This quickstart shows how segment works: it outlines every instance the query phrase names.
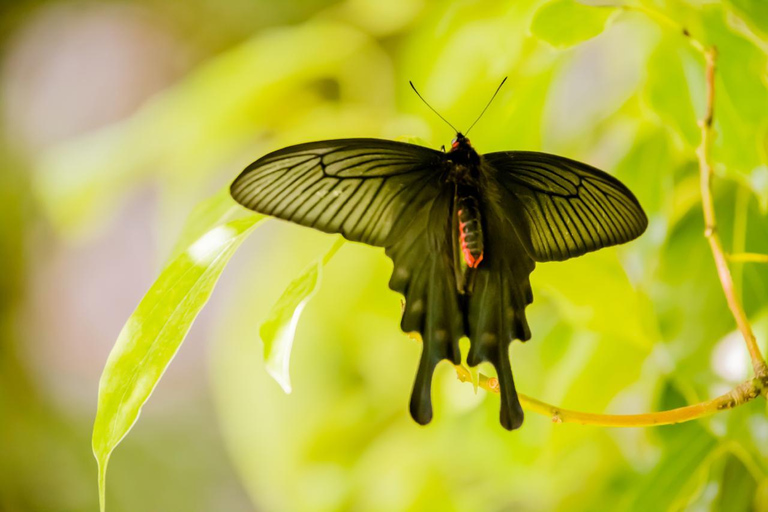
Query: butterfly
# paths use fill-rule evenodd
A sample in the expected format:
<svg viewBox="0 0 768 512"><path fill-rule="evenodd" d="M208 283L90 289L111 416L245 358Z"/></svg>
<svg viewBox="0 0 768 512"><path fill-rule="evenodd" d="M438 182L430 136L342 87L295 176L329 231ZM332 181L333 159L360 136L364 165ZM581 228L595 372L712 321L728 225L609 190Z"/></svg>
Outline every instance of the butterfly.
<svg viewBox="0 0 768 512"><path fill-rule="evenodd" d="M500 422L508 431L521 427L524 415L515 389L508 349L513 340L527 341L532 336L524 311L533 300L529 277L537 262L560 261L634 239L644 232L649 221L633 193L614 177L587 164L551 154L528 151L505 151L479 155L465 135L454 128L456 136L447 152L407 143L373 138L338 139L299 144L269 153L249 165L231 184L231 197L248 209L383 249L394 264L389 287L405 297L401 330L420 333L423 347L410 402L410 415L422 426L432 421L431 386L434 369L444 359L461 365L460 339L465 336L471 340L466 362L472 367L487 361L496 368L501 398ZM475 125L497 94L499 88L467 132Z"/></svg>

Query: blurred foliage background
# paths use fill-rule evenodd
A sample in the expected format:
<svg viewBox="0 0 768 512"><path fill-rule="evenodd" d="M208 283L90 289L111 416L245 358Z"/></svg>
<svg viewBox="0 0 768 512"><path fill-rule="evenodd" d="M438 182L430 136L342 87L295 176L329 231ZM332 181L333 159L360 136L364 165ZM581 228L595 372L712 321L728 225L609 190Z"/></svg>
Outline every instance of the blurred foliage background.
<svg viewBox="0 0 768 512"><path fill-rule="evenodd" d="M532 276L535 301L528 311L533 340L512 346L511 358L519 391L562 406L592 412L633 413L694 403L726 391L750 375L748 356L729 313L703 233L695 152L704 100L703 61L680 32L635 9L602 9L605 15L582 20L579 11L531 26L536 11L553 3L540 0L378 0L60 1L20 0L0 3L2 117L0 151L0 511L84 511L98 508L90 440L99 374L120 328L159 272L194 205L224 187L252 159L287 144L336 137L416 138L438 148L454 135L411 94L408 79L453 123L463 127L473 120L503 75L511 78L471 137L478 151L543 150L582 160L615 174L634 191L650 216L650 230L636 242L564 263L540 265ZM652 429L612 429L562 424L528 413L523 429L509 434L498 425L498 397L459 383L450 365L437 368L434 423L421 429L407 415L407 400L421 347L399 331L400 299L386 287L391 266L381 250L346 243L325 269L322 286L298 325L292 363L293 394L286 396L264 370L259 327L289 282L334 243L332 237L272 220L259 227L230 262L215 294L110 466L109 511L564 510L768 510L768 418L764 399L695 423ZM768 252L768 11L764 0L640 0L629 4L666 16L720 52L714 150L716 207L727 252ZM768 266L732 264L738 288L764 350L768 336Z"/></svg>

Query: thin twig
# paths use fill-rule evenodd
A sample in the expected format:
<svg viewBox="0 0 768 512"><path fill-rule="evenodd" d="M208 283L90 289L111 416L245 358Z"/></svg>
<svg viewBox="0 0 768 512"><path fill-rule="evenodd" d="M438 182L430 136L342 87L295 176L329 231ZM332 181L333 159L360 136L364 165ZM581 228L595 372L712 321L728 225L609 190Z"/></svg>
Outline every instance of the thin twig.
<svg viewBox="0 0 768 512"><path fill-rule="evenodd" d="M729 392L711 400L670 410L651 413L620 415L589 413L564 409L522 394L518 394L521 404L526 410L550 417L554 423L572 423L608 427L640 427L657 426L681 423L711 415L724 410L733 408L755 399L764 390L764 383L761 379L755 378L744 382ZM487 391L499 394L498 380L494 377L489 377L479 374L479 386ZM463 382L471 382L470 372L466 367L459 365L456 368L458 379Z"/></svg>
<svg viewBox="0 0 768 512"><path fill-rule="evenodd" d="M712 192L713 171L709 156L713 137L713 131L715 87L715 78L717 51L714 46L704 51L706 66L706 106L704 118L699 122L701 134L701 140L696 152L699 164L702 205L705 224L705 236L709 243L715 262L718 274L728 306L744 339L751 358L756 378L763 380L768 380L768 368L763 357L752 329L734 286L732 277L718 232Z"/></svg>
<svg viewBox="0 0 768 512"><path fill-rule="evenodd" d="M732 262L740 262L763 263L768 263L768 255L764 254L754 253L735 253L727 255L727 259Z"/></svg>

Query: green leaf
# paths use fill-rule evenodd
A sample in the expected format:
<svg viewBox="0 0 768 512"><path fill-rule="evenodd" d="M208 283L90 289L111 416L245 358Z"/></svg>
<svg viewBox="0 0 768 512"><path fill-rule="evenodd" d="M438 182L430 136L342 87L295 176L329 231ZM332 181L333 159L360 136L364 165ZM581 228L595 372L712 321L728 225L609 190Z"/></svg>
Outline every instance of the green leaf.
<svg viewBox="0 0 768 512"><path fill-rule="evenodd" d="M668 443L663 457L649 474L638 481L633 487L633 492L627 496L624 506L618 509L630 511L665 510L683 510L688 502L696 497L701 491L703 479L712 462L711 454L717 445L717 439L699 424L660 427L660 429L677 430L680 435L675 435Z"/></svg>
<svg viewBox="0 0 768 512"><path fill-rule="evenodd" d="M700 138L696 112L694 108L685 65L693 58L673 40L661 42L648 60L647 69L647 79L643 93L645 104L651 108L660 119L664 126L671 129L686 142L689 147L696 147ZM699 85L699 79L695 78L695 84Z"/></svg>
<svg viewBox="0 0 768 512"><path fill-rule="evenodd" d="M592 38L603 32L616 9L609 7L595 7L584 5L574 0L555 0L545 4L534 14L530 29L533 35L555 47L561 49L575 45Z"/></svg>
<svg viewBox="0 0 768 512"><path fill-rule="evenodd" d="M754 193L758 202L761 214L765 215L768 211L768 166L764 165L761 165L753 169L749 177L749 186Z"/></svg>
<svg viewBox="0 0 768 512"><path fill-rule="evenodd" d="M272 308L267 319L260 328L260 335L264 344L264 354L266 369L269 375L273 377L286 393L290 393L292 389L290 380L289 367L290 357L298 321L306 304L316 293L321 281L322 268L329 261L344 242L344 238L339 238L324 256L304 270L299 276L292 281Z"/></svg>
<svg viewBox="0 0 768 512"><path fill-rule="evenodd" d="M757 490L755 498L755 512L768 512L768 477L762 481Z"/></svg>
<svg viewBox="0 0 768 512"><path fill-rule="evenodd" d="M215 226L240 218L245 218L254 214L250 211L236 204L230 195L229 186L225 186L214 195L200 202L187 217L185 225L175 243L168 260L172 261L203 235Z"/></svg>
<svg viewBox="0 0 768 512"><path fill-rule="evenodd" d="M749 471L742 461L736 456L729 454L726 458L722 475L722 479L714 506L711 510L724 512L733 511L751 510L754 503L758 485L754 477Z"/></svg>
<svg viewBox="0 0 768 512"><path fill-rule="evenodd" d="M92 447L99 466L99 488L101 511L105 509L105 483L107 466L111 453L135 424L142 408L173 358L198 314L209 298L225 266L239 245L264 217L241 210L244 217L222 223L216 222L167 265L126 323L111 352L100 380L97 413L92 436ZM202 225L212 218L203 216L196 219L195 224Z"/></svg>
<svg viewBox="0 0 768 512"><path fill-rule="evenodd" d="M751 29L763 38L768 39L768 3L764 0L724 0L726 5L749 25Z"/></svg>
<svg viewBox="0 0 768 512"><path fill-rule="evenodd" d="M768 61L765 42L760 42L755 38L750 38L726 23L722 9L711 9L701 13L708 41L717 47L718 51L715 91L714 127L716 136L714 140L711 155L713 162L723 165L725 172L740 179L750 174L757 167L768 164L765 149L765 113L768 109L768 89L765 78ZM703 98L696 102L703 104Z"/></svg>

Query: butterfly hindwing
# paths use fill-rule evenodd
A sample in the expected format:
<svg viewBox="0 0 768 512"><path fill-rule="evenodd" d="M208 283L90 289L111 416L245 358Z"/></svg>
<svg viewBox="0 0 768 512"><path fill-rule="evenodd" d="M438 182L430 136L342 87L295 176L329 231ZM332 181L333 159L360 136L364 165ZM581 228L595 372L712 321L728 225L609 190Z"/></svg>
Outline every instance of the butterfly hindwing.
<svg viewBox="0 0 768 512"><path fill-rule="evenodd" d="M484 158L497 182L506 208L528 250L536 261L560 261L605 247L628 242L643 233L647 226L647 218L635 196L617 179L589 165L566 158L544 153L521 151L510 151L486 154Z"/></svg>
<svg viewBox="0 0 768 512"><path fill-rule="evenodd" d="M388 286L406 297L401 325L404 332L420 332L423 344L421 358L412 394L410 406L411 415L420 424L427 424L432 419L431 385L434 369L441 360L447 359L456 364L462 363L458 342L464 334L463 317L455 282L452 253L451 216L453 187L448 187L431 203L423 206L412 219L403 219L401 225L396 227L392 237L393 243L386 248L386 252L393 262L393 273Z"/></svg>
<svg viewBox="0 0 768 512"><path fill-rule="evenodd" d="M231 195L240 204L255 211L331 233L341 233L346 239L384 247L396 220L407 217L437 196L441 187L440 181L445 155L438 151L406 143L376 139L341 139L302 144L279 150L264 156L247 167L231 185Z"/></svg>
<svg viewBox="0 0 768 512"><path fill-rule="evenodd" d="M474 366L482 362L491 362L497 370L501 399L501 424L509 430L519 428L523 420L523 412L516 393L509 357L509 346L514 339L525 341L531 337L524 310L533 300L529 277L535 266L533 259L529 256L515 230L493 199L496 195L493 191L486 191L486 200L482 206L485 235L485 258L476 270L474 289L467 301L467 333L471 340L471 345L467 360L469 365Z"/></svg>

